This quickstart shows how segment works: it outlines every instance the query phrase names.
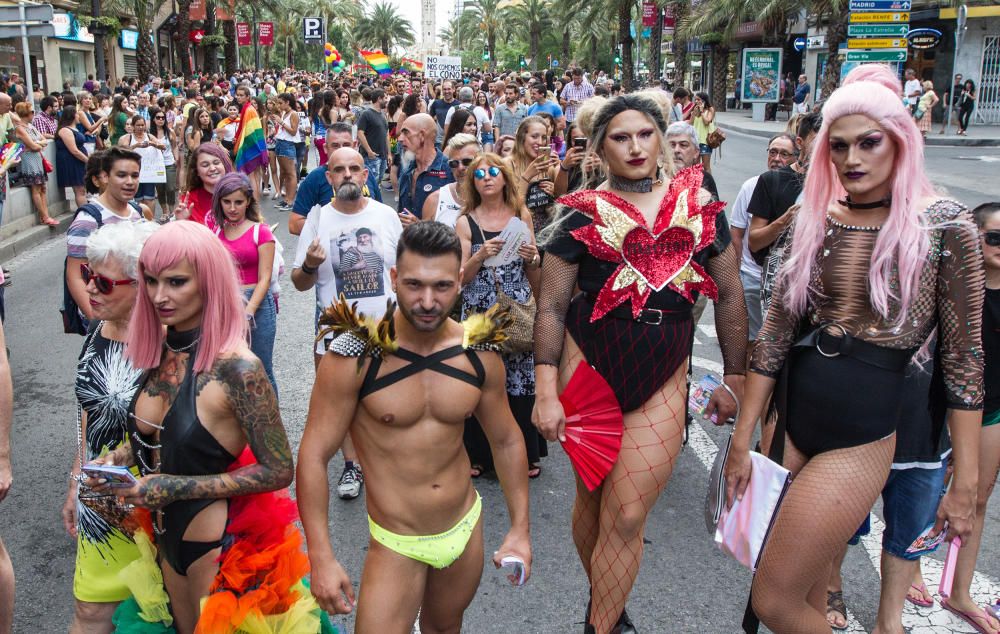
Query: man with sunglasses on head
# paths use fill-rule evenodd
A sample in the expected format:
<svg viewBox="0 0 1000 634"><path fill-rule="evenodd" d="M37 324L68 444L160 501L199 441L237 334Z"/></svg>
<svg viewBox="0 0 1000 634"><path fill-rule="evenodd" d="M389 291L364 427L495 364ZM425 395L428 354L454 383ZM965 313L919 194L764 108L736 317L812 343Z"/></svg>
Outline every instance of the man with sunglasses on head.
<svg viewBox="0 0 1000 634"><path fill-rule="evenodd" d="M92 318L89 299L80 266L86 263L86 242L91 233L104 225L122 222L138 222L144 219L138 206L133 200L138 190L141 162L140 154L118 147L113 147L97 156L90 157L92 161L100 161L99 176L99 195L78 209L66 235L67 253L65 265L65 280L73 301L85 322ZM95 193L95 183L87 182L88 192ZM63 310L72 310L71 306L66 305Z"/></svg>
<svg viewBox="0 0 1000 634"><path fill-rule="evenodd" d="M387 300L396 298L389 281L389 269L394 265L397 241L402 231L401 221L393 209L364 195L363 186L369 176L362 155L352 147L343 147L330 152L325 177L333 195L324 206L305 217L298 241L291 277L293 284L298 291L316 290L316 332L320 313L343 295L349 303L357 303L357 311L370 315L381 315L385 310ZM338 495L343 499L353 499L359 496L363 481L363 473L349 436L343 444L345 464L338 487ZM318 365L333 339L332 333L314 346L314 364Z"/></svg>

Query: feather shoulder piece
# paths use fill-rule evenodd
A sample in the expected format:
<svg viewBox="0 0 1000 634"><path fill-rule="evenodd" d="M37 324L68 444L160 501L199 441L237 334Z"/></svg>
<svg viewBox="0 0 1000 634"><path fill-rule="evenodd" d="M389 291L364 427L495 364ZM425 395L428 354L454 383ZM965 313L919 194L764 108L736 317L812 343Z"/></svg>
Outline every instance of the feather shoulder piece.
<svg viewBox="0 0 1000 634"><path fill-rule="evenodd" d="M467 349L500 352L503 344L507 340L506 329L513 323L513 318L508 310L502 309L495 304L484 313L475 313L468 316L462 323L464 330L463 347Z"/></svg>
<svg viewBox="0 0 1000 634"><path fill-rule="evenodd" d="M395 330L393 317L396 305L394 301L387 300L386 312L378 322L370 316L357 312L357 303L349 304L342 293L337 300L324 310L319 320L320 329L316 340L319 341L332 333L336 338L329 349L343 356L357 357L359 372L367 357L382 357L393 353L398 347L395 337Z"/></svg>

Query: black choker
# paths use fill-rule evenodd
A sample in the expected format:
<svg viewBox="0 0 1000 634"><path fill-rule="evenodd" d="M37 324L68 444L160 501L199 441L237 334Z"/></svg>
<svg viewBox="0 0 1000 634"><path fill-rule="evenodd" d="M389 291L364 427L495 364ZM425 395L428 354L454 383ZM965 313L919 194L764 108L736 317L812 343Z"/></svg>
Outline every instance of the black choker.
<svg viewBox="0 0 1000 634"><path fill-rule="evenodd" d="M852 201L849 195L845 199L836 201L840 204L850 209L863 210L870 210L884 207L888 209L891 205L892 200L891 195L885 197L880 200L868 203L858 203Z"/></svg>
<svg viewBox="0 0 1000 634"><path fill-rule="evenodd" d="M608 175L608 180L610 188L617 191L633 193L647 193L651 192L654 184L662 184L662 177L658 168L656 182L650 177L639 179L630 179L613 174Z"/></svg>
<svg viewBox="0 0 1000 634"><path fill-rule="evenodd" d="M168 327L165 343L168 349L175 353L186 352L197 344L200 339L200 328L196 328L186 331L177 331L172 327Z"/></svg>

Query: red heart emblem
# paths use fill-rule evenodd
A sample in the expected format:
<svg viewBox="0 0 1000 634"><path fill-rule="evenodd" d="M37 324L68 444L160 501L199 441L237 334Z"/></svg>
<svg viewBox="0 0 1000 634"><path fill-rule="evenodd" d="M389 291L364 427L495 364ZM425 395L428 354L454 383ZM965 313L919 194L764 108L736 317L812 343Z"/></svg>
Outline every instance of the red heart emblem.
<svg viewBox="0 0 1000 634"><path fill-rule="evenodd" d="M653 290L660 291L686 267L692 258L695 245L694 237L690 230L683 227L672 227L654 237L646 227L637 226L628 233L623 242L621 251L624 261L645 280Z"/></svg>

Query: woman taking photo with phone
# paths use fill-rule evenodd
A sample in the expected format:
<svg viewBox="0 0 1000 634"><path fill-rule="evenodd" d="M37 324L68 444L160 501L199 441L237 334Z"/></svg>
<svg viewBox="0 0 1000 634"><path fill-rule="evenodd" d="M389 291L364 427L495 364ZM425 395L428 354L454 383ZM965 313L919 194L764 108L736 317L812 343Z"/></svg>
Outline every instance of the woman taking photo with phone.
<svg viewBox="0 0 1000 634"><path fill-rule="evenodd" d="M559 163L558 155L552 151L546 122L539 116L528 116L521 121L516 132L513 152L509 160L514 174L518 176L516 183L521 196L532 216L536 232L542 232L551 221L555 197L555 180Z"/></svg>

